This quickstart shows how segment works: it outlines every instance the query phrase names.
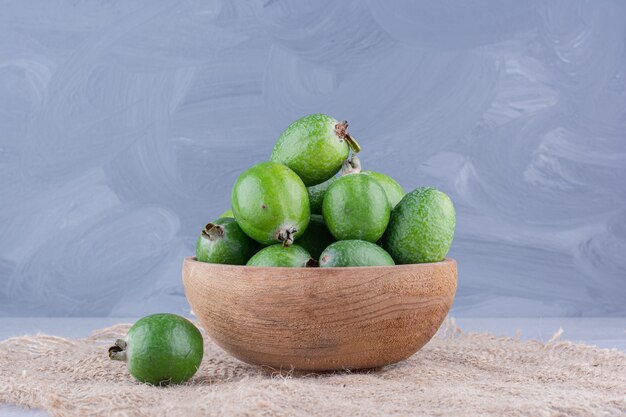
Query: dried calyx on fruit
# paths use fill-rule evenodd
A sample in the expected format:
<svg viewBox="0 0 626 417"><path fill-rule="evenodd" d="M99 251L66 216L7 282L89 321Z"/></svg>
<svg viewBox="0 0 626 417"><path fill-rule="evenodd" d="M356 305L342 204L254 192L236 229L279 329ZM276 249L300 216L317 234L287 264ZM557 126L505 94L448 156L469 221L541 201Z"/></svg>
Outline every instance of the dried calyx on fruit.
<svg viewBox="0 0 626 417"><path fill-rule="evenodd" d="M342 176L352 174L357 174L361 172L361 164L360 160L356 155L352 155L350 158L343 161L341 174Z"/></svg>
<svg viewBox="0 0 626 417"><path fill-rule="evenodd" d="M213 224L214 223L208 223L202 231L201 233L202 237L203 237L212 241L222 237L224 234L224 229L222 226Z"/></svg>
<svg viewBox="0 0 626 417"><path fill-rule="evenodd" d="M361 149L359 143L347 132L348 126L348 122L344 120L344 121L340 122L335 125L335 132L338 137L345 140L348 144L350 148L353 153L358 153Z"/></svg>

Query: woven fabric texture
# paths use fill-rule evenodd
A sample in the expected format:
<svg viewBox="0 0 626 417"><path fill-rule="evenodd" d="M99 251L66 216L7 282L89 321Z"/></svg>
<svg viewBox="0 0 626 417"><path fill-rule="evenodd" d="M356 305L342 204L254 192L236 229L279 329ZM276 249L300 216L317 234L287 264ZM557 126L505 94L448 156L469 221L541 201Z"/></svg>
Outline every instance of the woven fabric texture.
<svg viewBox="0 0 626 417"><path fill-rule="evenodd" d="M407 360L381 369L321 374L282 373L245 364L231 357L205 337L205 356L201 367L192 380L180 386L155 387L135 382L129 375L123 363L110 360L106 354L111 342L125 334L131 325L123 324L94 332L89 338L75 340L46 335L11 338L0 343L0 402L43 409L55 416L166 416L170 417L221 416L543 416L626 416L626 354L617 350L607 350L560 340L559 332L547 343L481 334L464 333L448 319L433 339L420 351Z"/></svg>

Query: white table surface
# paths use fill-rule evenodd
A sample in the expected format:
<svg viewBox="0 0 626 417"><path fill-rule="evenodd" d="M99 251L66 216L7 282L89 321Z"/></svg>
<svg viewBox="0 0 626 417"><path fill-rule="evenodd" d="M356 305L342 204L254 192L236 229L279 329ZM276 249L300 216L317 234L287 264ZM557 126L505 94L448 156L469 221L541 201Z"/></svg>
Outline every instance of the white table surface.
<svg viewBox="0 0 626 417"><path fill-rule="evenodd" d="M560 339L593 345L603 348L614 348L626 351L626 317L612 317L610 318L457 318L457 323L465 332L488 332L498 335L514 336L518 330L521 334L521 339L537 339L547 342L560 327L565 331ZM51 334L65 337L78 338L89 335L94 329L98 329L124 322L133 323L136 318L0 318L0 341L10 337L42 333ZM25 409L13 406L0 405L0 417L43 417L49 415L41 410Z"/></svg>

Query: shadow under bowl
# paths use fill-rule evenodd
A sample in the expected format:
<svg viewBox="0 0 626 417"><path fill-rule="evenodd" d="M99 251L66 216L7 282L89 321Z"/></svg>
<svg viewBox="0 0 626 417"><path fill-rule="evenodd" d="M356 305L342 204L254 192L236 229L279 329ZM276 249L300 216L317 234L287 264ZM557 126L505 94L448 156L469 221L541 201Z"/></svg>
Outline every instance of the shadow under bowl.
<svg viewBox="0 0 626 417"><path fill-rule="evenodd" d="M326 268L276 268L227 265L203 263L190 256L183 261L183 282L187 298L196 316L213 341L233 356L247 363L266 366L279 370L325 371L347 369L377 368L403 360L415 353L433 337L451 308L457 285L457 268L454 259L446 259L440 262L420 264L373 267Z"/></svg>

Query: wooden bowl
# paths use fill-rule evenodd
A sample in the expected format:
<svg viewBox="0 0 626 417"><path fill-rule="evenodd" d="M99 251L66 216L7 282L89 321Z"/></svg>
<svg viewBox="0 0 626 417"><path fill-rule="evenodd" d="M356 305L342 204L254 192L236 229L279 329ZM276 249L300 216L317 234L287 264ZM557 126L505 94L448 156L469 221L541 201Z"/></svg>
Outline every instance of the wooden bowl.
<svg viewBox="0 0 626 417"><path fill-rule="evenodd" d="M325 268L276 268L223 265L199 262L190 257L183 261L183 280L186 296L201 324L214 341L233 356L247 363L267 366L280 370L296 370L319 371L381 367L406 359L427 343L437 331L452 305L457 285L456 261L449 259L435 263L376 267Z"/></svg>

